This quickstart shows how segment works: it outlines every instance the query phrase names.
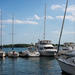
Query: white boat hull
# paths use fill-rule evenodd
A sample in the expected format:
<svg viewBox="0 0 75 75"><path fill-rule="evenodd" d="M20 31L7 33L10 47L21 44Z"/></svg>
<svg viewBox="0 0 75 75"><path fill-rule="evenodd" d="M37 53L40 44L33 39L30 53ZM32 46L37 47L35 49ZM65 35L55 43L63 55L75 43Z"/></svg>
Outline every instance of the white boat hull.
<svg viewBox="0 0 75 75"><path fill-rule="evenodd" d="M75 75L75 66L72 65L67 63L68 62L64 62L63 60L58 59L58 61L62 71L63 71L70 74Z"/></svg>
<svg viewBox="0 0 75 75"><path fill-rule="evenodd" d="M33 57L37 57L40 56L40 53L35 51L32 52L28 51L27 56Z"/></svg>
<svg viewBox="0 0 75 75"><path fill-rule="evenodd" d="M43 51L39 51L40 55L43 56L52 56L56 55L56 52L52 51L45 51L41 50Z"/></svg>
<svg viewBox="0 0 75 75"><path fill-rule="evenodd" d="M19 53L18 52L14 52L13 54L13 51L8 53L8 57L10 57L14 58L19 56Z"/></svg>
<svg viewBox="0 0 75 75"><path fill-rule="evenodd" d="M6 56L5 52L1 51L0 52L0 57L5 57Z"/></svg>

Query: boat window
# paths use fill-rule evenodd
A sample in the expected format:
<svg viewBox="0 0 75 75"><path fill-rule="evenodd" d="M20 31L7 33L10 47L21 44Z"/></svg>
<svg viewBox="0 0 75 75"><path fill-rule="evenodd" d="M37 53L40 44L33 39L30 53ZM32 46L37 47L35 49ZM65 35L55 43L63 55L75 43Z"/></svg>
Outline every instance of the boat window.
<svg viewBox="0 0 75 75"><path fill-rule="evenodd" d="M43 50L43 48L40 48L40 50Z"/></svg>
<svg viewBox="0 0 75 75"><path fill-rule="evenodd" d="M51 42L46 40L45 41L41 41L38 43L43 44L51 44Z"/></svg>
<svg viewBox="0 0 75 75"><path fill-rule="evenodd" d="M53 47L44 47L44 49L53 49Z"/></svg>

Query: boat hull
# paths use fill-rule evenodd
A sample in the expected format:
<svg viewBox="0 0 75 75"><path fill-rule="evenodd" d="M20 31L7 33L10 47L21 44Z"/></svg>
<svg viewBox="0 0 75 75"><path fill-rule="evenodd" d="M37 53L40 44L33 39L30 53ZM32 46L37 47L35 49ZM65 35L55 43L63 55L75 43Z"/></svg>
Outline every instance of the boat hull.
<svg viewBox="0 0 75 75"><path fill-rule="evenodd" d="M8 53L8 57L10 57L15 58L19 56L19 53L17 52L12 52L14 51Z"/></svg>
<svg viewBox="0 0 75 75"><path fill-rule="evenodd" d="M56 54L56 52L52 51L39 51L41 57L42 56L55 56Z"/></svg>
<svg viewBox="0 0 75 75"><path fill-rule="evenodd" d="M61 70L69 74L75 75L75 66L71 65L72 64L67 64L67 63L59 59L58 58L58 62L61 68Z"/></svg>
<svg viewBox="0 0 75 75"><path fill-rule="evenodd" d="M33 51L35 52L28 52L27 56L32 57L39 57L40 55L40 53L38 52Z"/></svg>
<svg viewBox="0 0 75 75"><path fill-rule="evenodd" d="M5 57L6 56L5 52L1 51L0 53L0 57Z"/></svg>
<svg viewBox="0 0 75 75"><path fill-rule="evenodd" d="M27 55L27 53L25 52L19 52L19 56L22 57L26 57Z"/></svg>

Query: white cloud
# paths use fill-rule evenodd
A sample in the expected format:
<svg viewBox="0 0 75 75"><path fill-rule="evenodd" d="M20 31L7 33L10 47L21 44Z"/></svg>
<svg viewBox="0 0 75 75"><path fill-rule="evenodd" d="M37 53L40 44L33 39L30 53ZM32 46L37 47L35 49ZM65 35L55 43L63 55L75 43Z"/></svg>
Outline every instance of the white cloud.
<svg viewBox="0 0 75 75"><path fill-rule="evenodd" d="M33 18L37 20L40 20L40 18L36 13Z"/></svg>
<svg viewBox="0 0 75 75"><path fill-rule="evenodd" d="M24 21L24 24L39 24L37 22L33 21Z"/></svg>
<svg viewBox="0 0 75 75"><path fill-rule="evenodd" d="M55 19L51 16L46 16L47 19Z"/></svg>
<svg viewBox="0 0 75 75"><path fill-rule="evenodd" d="M64 4L60 5L55 5L57 4L51 6L52 11L53 10L55 10L59 9L64 11L65 7L65 5ZM73 14L71 15L75 15L75 5L71 5L69 6L68 4L67 12Z"/></svg>
<svg viewBox="0 0 75 75"><path fill-rule="evenodd" d="M13 23L18 24L39 24L35 21L32 21L28 20L24 21L26 20L19 20L17 19L13 21L15 22ZM6 20L2 20L2 21L4 24L8 24L12 23L12 20L10 19ZM1 19L0 21L1 23Z"/></svg>
<svg viewBox="0 0 75 75"><path fill-rule="evenodd" d="M31 18L26 18L26 20L33 20L33 18L29 17Z"/></svg>
<svg viewBox="0 0 75 75"><path fill-rule="evenodd" d="M68 7L67 12L69 12L75 15L75 5L72 5Z"/></svg>
<svg viewBox="0 0 75 75"><path fill-rule="evenodd" d="M75 32L71 32L73 31L69 32L70 31L64 33L65 34L71 34L75 35Z"/></svg>
<svg viewBox="0 0 75 75"><path fill-rule="evenodd" d="M73 31L63 31L63 35L75 35L75 32ZM60 33L60 31L52 31L52 33L57 34L59 35Z"/></svg>
<svg viewBox="0 0 75 75"><path fill-rule="evenodd" d="M41 17L36 14L32 17L27 18L27 20L40 20Z"/></svg>
<svg viewBox="0 0 75 75"><path fill-rule="evenodd" d="M52 4L51 9L54 10L62 8L64 8L60 5L53 5Z"/></svg>
<svg viewBox="0 0 75 75"><path fill-rule="evenodd" d="M49 20L53 20L55 18L51 16L46 16L46 19ZM42 17L40 18L43 19L44 19L45 16L44 16Z"/></svg>
<svg viewBox="0 0 75 75"><path fill-rule="evenodd" d="M31 18L27 18L27 20L40 20L44 19L44 16L41 16L41 17L36 14L32 17ZM48 20L51 19L51 20L55 18L51 16L46 16L47 21Z"/></svg>
<svg viewBox="0 0 75 75"><path fill-rule="evenodd" d="M63 19L63 16L56 16L57 19Z"/></svg>
<svg viewBox="0 0 75 75"><path fill-rule="evenodd" d="M67 20L74 22L75 22L75 16L71 15L67 15L66 17L66 21ZM57 19L63 19L63 16L56 16Z"/></svg>

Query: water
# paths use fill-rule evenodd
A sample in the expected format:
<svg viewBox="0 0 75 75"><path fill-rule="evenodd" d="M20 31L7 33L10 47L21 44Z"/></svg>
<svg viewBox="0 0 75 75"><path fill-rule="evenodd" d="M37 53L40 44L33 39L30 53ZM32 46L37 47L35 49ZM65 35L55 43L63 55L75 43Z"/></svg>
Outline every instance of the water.
<svg viewBox="0 0 75 75"><path fill-rule="evenodd" d="M14 48L14 50L18 52L23 51L28 49L26 48ZM10 51L12 51L12 48L3 48L3 50L7 53Z"/></svg>
<svg viewBox="0 0 75 75"><path fill-rule="evenodd" d="M51 57L35 57L23 58L17 57L19 58L11 58L5 57L7 58L0 59L0 75L62 75L61 72L60 66L58 64L57 60L55 58ZM24 49L21 48L15 48L16 51L26 50L23 48ZM4 49L5 52L6 50L6 52L10 50L11 49Z"/></svg>

